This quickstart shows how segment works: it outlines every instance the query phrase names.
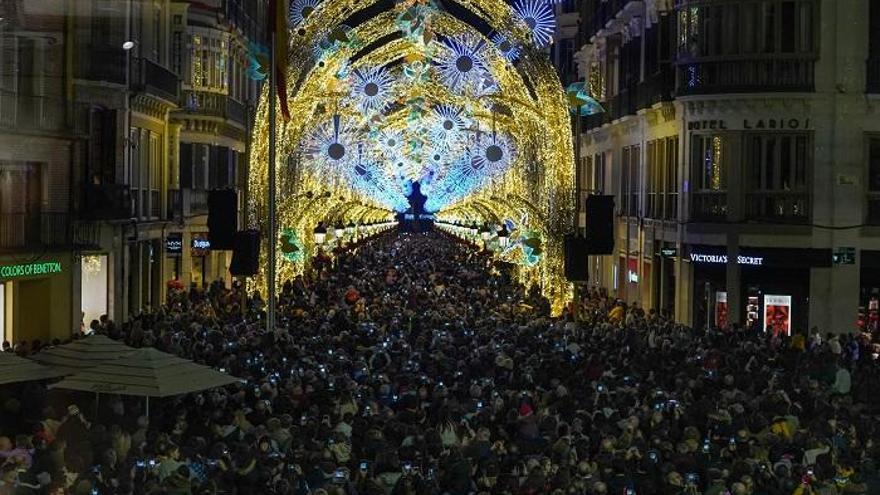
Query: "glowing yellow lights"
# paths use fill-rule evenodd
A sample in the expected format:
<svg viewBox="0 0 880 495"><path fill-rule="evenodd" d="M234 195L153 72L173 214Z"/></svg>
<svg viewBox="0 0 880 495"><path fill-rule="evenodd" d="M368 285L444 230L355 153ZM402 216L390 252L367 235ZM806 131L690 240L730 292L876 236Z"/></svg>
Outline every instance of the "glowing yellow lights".
<svg viewBox="0 0 880 495"><path fill-rule="evenodd" d="M541 235L545 254L537 266L517 269L521 282L539 285L551 301L555 312L560 312L571 297L571 288L563 276L563 237L573 224L574 194L574 165L570 119L564 90L547 56L531 47L531 34L503 0L457 0L457 2L524 49L515 67L488 39L485 62L499 89L496 95L475 101L449 90L433 75L407 85L397 96L403 103L421 97L427 105L444 104L473 108L473 124L484 131L495 128L510 135L516 143L516 159L507 171L472 194L437 213L439 219L498 224L508 218ZM374 198L357 191L342 172L318 164L302 154L301 143L307 134L331 116L359 117L357 108L345 99L347 92L339 76L364 67L384 66L397 62L429 64L436 42L421 43L405 38L373 45L400 29L397 20L401 8L418 2L408 1L394 9L375 16L346 32L349 39L359 40L324 53L317 61L313 47L352 15L375 4L378 0L324 0L291 34L288 103L293 118L287 123L278 120L278 230L295 229L309 259L316 251L313 235L309 235L320 221L330 224L385 222L394 216ZM254 131L249 183L249 221L253 227L262 225L267 211L268 122L267 93L264 89ZM444 11L437 11L429 22L434 36L482 35L468 24ZM370 125L384 130L406 132L408 124L406 104L371 119ZM303 272L305 265L284 260L278 255L278 280L284 280ZM267 280L259 279L254 287L264 287Z"/></svg>

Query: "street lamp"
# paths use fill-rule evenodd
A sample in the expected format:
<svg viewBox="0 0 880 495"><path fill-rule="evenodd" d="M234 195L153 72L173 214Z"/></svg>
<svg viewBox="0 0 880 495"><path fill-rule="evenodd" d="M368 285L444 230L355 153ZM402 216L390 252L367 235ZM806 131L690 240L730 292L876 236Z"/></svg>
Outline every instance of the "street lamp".
<svg viewBox="0 0 880 495"><path fill-rule="evenodd" d="M480 229L480 235L483 241L488 241L491 236L491 232L487 224L484 223Z"/></svg>
<svg viewBox="0 0 880 495"><path fill-rule="evenodd" d="M510 234L506 227L506 225L502 224L501 228L498 232L499 245L503 248L505 248L508 246L510 238Z"/></svg>
<svg viewBox="0 0 880 495"><path fill-rule="evenodd" d="M336 239L341 239L343 236L345 232L345 228L341 222L341 221L336 224L336 225L334 229L334 232Z"/></svg>
<svg viewBox="0 0 880 495"><path fill-rule="evenodd" d="M345 230L346 230L346 235L351 236L352 236L355 230L355 224L351 221L350 221Z"/></svg>
<svg viewBox="0 0 880 495"><path fill-rule="evenodd" d="M314 240L317 245L322 245L326 239L327 229L324 225L323 222L319 222L317 226L314 230Z"/></svg>

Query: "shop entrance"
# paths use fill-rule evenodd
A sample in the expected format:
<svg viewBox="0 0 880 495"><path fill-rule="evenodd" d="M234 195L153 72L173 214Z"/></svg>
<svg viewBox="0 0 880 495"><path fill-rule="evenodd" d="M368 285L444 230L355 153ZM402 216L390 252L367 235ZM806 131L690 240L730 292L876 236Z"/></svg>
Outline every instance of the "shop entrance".
<svg viewBox="0 0 880 495"><path fill-rule="evenodd" d="M17 289L16 300L17 304L16 319L13 337L16 343L24 340L31 341L39 339L45 342L50 335L50 313L49 309L51 288L50 280L46 279L16 281Z"/></svg>

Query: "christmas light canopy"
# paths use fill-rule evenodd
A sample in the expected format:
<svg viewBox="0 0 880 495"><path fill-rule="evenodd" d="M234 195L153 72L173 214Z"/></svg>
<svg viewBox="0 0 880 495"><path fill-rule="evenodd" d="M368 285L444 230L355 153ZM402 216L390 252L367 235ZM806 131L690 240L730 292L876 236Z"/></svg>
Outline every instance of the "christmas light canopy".
<svg viewBox="0 0 880 495"><path fill-rule="evenodd" d="M540 48L549 45L552 41L556 27L556 19L553 9L546 0L517 0L514 4L514 9L518 17L526 26L532 34L532 39L535 45Z"/></svg>

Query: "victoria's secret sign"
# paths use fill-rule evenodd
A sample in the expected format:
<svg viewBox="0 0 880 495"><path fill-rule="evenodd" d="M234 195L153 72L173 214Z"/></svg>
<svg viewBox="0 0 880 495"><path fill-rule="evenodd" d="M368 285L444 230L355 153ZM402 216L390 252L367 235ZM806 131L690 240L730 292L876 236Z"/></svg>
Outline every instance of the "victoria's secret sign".
<svg viewBox="0 0 880 495"><path fill-rule="evenodd" d="M792 118L765 118L761 119L743 119L741 127L737 127L732 123L729 125L727 120L721 119L697 120L688 122L688 130L779 130L805 130L811 128L811 122L809 118L804 119Z"/></svg>

